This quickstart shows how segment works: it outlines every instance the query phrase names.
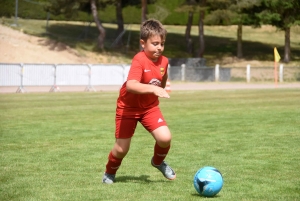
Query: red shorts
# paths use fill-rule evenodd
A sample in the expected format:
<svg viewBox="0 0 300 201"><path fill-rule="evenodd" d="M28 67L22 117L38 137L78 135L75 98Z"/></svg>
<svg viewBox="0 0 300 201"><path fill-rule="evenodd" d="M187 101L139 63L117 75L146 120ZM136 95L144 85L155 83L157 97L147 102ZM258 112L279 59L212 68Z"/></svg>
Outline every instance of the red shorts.
<svg viewBox="0 0 300 201"><path fill-rule="evenodd" d="M136 111L129 111L125 109L117 109L115 121L116 125L115 136L117 138L131 138L134 134L137 124L138 120L148 132L151 132L157 128L162 126L166 126L167 124L159 108L160 107L153 107L153 108L143 111L137 113Z"/></svg>

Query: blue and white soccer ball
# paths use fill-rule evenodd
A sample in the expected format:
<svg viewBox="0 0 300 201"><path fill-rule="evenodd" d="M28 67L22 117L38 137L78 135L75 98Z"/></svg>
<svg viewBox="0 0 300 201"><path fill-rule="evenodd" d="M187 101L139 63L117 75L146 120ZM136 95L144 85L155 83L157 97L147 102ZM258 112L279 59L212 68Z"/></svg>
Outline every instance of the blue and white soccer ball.
<svg viewBox="0 0 300 201"><path fill-rule="evenodd" d="M219 193L221 191L223 184L223 178L221 173L220 172L220 171L213 167L207 166L205 166L197 171L194 177L194 186L196 190L200 195L208 197L212 197Z"/></svg>

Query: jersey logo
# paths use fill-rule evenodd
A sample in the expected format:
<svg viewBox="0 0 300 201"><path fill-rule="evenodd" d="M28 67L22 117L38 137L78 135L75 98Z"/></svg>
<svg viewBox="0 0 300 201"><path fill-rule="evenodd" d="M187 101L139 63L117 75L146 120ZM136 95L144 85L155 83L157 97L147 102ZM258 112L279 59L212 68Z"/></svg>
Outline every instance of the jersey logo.
<svg viewBox="0 0 300 201"><path fill-rule="evenodd" d="M165 72L163 67L160 67L161 76L162 74L163 76Z"/></svg>
<svg viewBox="0 0 300 201"><path fill-rule="evenodd" d="M161 86L161 81L155 78L154 78L150 80L149 84L157 86Z"/></svg>
<svg viewBox="0 0 300 201"><path fill-rule="evenodd" d="M163 121L160 117L158 120L158 123L164 122Z"/></svg>
<svg viewBox="0 0 300 201"><path fill-rule="evenodd" d="M144 72L150 72L152 70L145 69Z"/></svg>

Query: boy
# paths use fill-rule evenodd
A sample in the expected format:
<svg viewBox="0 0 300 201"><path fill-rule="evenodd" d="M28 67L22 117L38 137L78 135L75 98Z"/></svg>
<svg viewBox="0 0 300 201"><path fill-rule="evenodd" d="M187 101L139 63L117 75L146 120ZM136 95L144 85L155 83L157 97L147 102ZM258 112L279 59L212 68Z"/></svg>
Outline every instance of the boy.
<svg viewBox="0 0 300 201"><path fill-rule="evenodd" d="M168 59L162 55L166 38L167 32L159 21L151 19L146 21L141 25L140 44L143 50L134 56L128 76L127 80L121 88L117 102L116 116L115 120L116 124L115 136L116 140L112 150L109 154L105 172L103 176L102 182L106 184L112 184L115 180L115 175L121 164L122 160L128 152L130 147L131 139L134 134L138 120L142 124L147 131L151 133L156 142L154 146L154 155L151 160L152 166L158 169L168 180L174 180L176 175L172 168L165 163L164 160L170 148L171 138L171 133L166 123L158 106L159 102L158 97L169 98L169 94L164 89L168 76L167 72L168 66Z"/></svg>

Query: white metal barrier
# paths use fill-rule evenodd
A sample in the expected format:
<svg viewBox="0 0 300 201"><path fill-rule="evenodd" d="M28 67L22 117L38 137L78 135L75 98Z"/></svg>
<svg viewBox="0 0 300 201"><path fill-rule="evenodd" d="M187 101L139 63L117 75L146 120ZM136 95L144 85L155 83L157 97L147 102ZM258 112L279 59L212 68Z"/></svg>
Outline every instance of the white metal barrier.
<svg viewBox="0 0 300 201"><path fill-rule="evenodd" d="M50 91L57 91L59 90L58 86L86 86L86 91L94 90L93 86L108 85L117 85L121 86L126 80L130 68L130 64L48 64L10 64L0 63L0 87L13 86L17 86L18 88L17 92L26 92L25 86L51 86ZM220 68L219 63L213 68L206 67L196 68L190 67L183 64L180 66L169 66L168 74L170 80L187 81L196 81L205 80L218 82L223 80L221 75L225 68ZM272 79L274 69L270 68L252 68L249 64L245 68L239 68L243 71L238 75L247 82L251 82L252 74L259 69L261 74L269 80ZM279 82L283 82L287 75L286 71L290 71L281 64L279 68L278 78L279 76ZM223 73L223 78L225 74L228 82L233 75L231 75L229 70L229 74ZM298 68L289 74L293 74L300 75L300 69Z"/></svg>
<svg viewBox="0 0 300 201"><path fill-rule="evenodd" d="M113 64L99 64L95 65L87 64L18 64L0 64L0 86L19 86L17 92L24 92L26 91L24 86L52 86L50 91L55 91L58 89L57 86L85 86L86 84L88 90L93 90L93 85L122 85L126 79L131 65Z"/></svg>

